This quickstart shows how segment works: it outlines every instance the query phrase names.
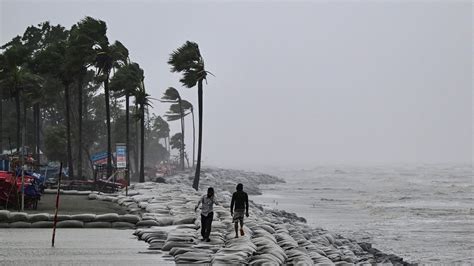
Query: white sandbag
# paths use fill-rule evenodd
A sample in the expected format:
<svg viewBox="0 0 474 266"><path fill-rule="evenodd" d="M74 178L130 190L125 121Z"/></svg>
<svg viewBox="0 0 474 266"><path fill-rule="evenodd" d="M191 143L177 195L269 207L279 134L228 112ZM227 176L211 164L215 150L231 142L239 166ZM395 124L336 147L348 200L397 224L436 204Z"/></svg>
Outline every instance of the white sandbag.
<svg viewBox="0 0 474 266"><path fill-rule="evenodd" d="M49 221L50 219L50 214L46 213L40 213L36 214L32 214L28 215L28 221L32 223L40 221Z"/></svg>
<svg viewBox="0 0 474 266"><path fill-rule="evenodd" d="M0 210L0 222L3 221L9 221L10 213L8 210Z"/></svg>
<svg viewBox="0 0 474 266"><path fill-rule="evenodd" d="M154 220L143 220L136 223L137 228L138 227L144 227L159 226L158 222L157 222Z"/></svg>
<svg viewBox="0 0 474 266"><path fill-rule="evenodd" d="M126 222L135 224L140 221L140 217L137 215L130 214L127 214L123 215L119 215L119 221L122 222Z"/></svg>
<svg viewBox="0 0 474 266"><path fill-rule="evenodd" d="M31 223L22 221L18 221L16 222L10 223L10 228L29 228L31 227Z"/></svg>
<svg viewBox="0 0 474 266"><path fill-rule="evenodd" d="M98 195L94 193L92 193L88 195L88 199L91 200L96 200L98 197Z"/></svg>
<svg viewBox="0 0 474 266"><path fill-rule="evenodd" d="M106 214L96 215L96 217L94 221L98 221L113 222L119 221L119 215L116 213L108 213Z"/></svg>
<svg viewBox="0 0 474 266"><path fill-rule="evenodd" d="M87 222L84 224L84 228L111 228L112 224L111 222Z"/></svg>
<svg viewBox="0 0 474 266"><path fill-rule="evenodd" d="M24 212L10 212L9 221L11 223L19 221L28 221L28 214Z"/></svg>
<svg viewBox="0 0 474 266"><path fill-rule="evenodd" d="M54 223L53 221L39 221L31 223L31 228L52 228Z"/></svg>
<svg viewBox="0 0 474 266"><path fill-rule="evenodd" d="M135 224L127 222L113 222L112 224L112 228L126 228L128 229L135 228Z"/></svg>
<svg viewBox="0 0 474 266"><path fill-rule="evenodd" d="M173 221L173 225L188 224L194 224L194 223L196 219L196 217L194 216L189 216L187 217L182 217L177 219Z"/></svg>
<svg viewBox="0 0 474 266"><path fill-rule="evenodd" d="M66 221L61 221L56 224L56 227L59 228L82 228L84 227L84 223L82 221L74 220L64 220Z"/></svg>
<svg viewBox="0 0 474 266"><path fill-rule="evenodd" d="M0 228L10 228L10 224L8 223L4 223L0 222Z"/></svg>
<svg viewBox="0 0 474 266"><path fill-rule="evenodd" d="M96 214L74 214L76 215L71 215L71 219L73 220L77 220L85 222L91 222L95 220L96 216Z"/></svg>
<svg viewBox="0 0 474 266"><path fill-rule="evenodd" d="M159 226L164 226L173 225L174 221L175 220L171 217L158 217L157 219L156 217L156 222L157 222Z"/></svg>

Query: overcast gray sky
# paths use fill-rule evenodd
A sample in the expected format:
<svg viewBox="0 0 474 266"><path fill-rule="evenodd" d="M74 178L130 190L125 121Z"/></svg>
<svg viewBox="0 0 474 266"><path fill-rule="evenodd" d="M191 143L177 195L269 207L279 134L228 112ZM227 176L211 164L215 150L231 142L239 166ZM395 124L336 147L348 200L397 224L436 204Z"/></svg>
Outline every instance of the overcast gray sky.
<svg viewBox="0 0 474 266"><path fill-rule="evenodd" d="M197 103L196 89L181 89L177 75L170 73L167 63L169 53L187 40L198 42L208 70L215 74L205 86L203 161L209 165L239 167L257 167L261 165L302 166L329 163L444 162L472 162L472 5L470 1L334 1L291 1L229 1L225 2L163 1L1 1L1 44L24 31L27 26L45 21L69 27L85 16L91 16L107 22L109 40L119 40L129 48L132 61L138 62L145 70L147 90L158 99L169 85L180 89L184 98ZM168 107L156 101L154 112L161 115ZM191 147L191 124L189 120L187 128L187 144ZM172 129L179 130L177 121Z"/></svg>

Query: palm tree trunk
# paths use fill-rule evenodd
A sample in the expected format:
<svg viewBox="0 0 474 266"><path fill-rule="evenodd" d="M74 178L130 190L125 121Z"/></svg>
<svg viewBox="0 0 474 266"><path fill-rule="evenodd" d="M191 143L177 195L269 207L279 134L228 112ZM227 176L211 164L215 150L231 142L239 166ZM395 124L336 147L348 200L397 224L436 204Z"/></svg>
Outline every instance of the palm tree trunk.
<svg viewBox="0 0 474 266"><path fill-rule="evenodd" d="M27 155L23 150L27 144L26 136L27 130L27 106L25 101L23 101L23 125L22 132L23 136L25 136L22 140L22 145L21 150L22 148L22 154Z"/></svg>
<svg viewBox="0 0 474 266"><path fill-rule="evenodd" d="M110 115L110 111L109 92L108 83L109 79L109 75L106 75L106 77L104 81L105 101L106 107L106 114L107 134L107 178L111 176L112 174L111 151L112 153L111 146L111 134Z"/></svg>
<svg viewBox="0 0 474 266"><path fill-rule="evenodd" d="M183 111L181 98L178 98L178 102L180 107L181 125L181 138L180 157L180 166L182 171L186 170L185 169L184 154L184 136L185 132L184 125L184 113Z"/></svg>
<svg viewBox="0 0 474 266"><path fill-rule="evenodd" d="M20 97L18 89L16 89L15 99L16 111L17 117L17 121L16 125L17 127L16 146L17 152L19 152L21 140L21 110L20 101Z"/></svg>
<svg viewBox="0 0 474 266"><path fill-rule="evenodd" d="M130 171L129 164L130 166L129 145L130 147L129 142L129 95L127 91L126 96L126 177L127 185L130 185Z"/></svg>
<svg viewBox="0 0 474 266"><path fill-rule="evenodd" d="M83 159L82 152L82 124L83 102L83 86L84 74L80 73L79 75L78 90L78 160L77 164L78 168L78 175L79 179L82 179L83 175L82 163Z"/></svg>
<svg viewBox="0 0 474 266"><path fill-rule="evenodd" d="M140 146L141 144L140 151L140 165L139 182L141 183L145 182L144 171L144 145L145 121L145 111L144 104L141 104L140 109L141 115L141 119L140 123L141 123L140 127L141 127L140 137L141 141Z"/></svg>
<svg viewBox="0 0 474 266"><path fill-rule="evenodd" d="M40 162L40 129L41 125L40 120L40 108L39 103L36 103L34 106L35 127L35 159L39 165Z"/></svg>
<svg viewBox="0 0 474 266"><path fill-rule="evenodd" d="M72 179L74 175L74 170L73 166L72 153L71 139L71 135L70 130L71 132L70 119L70 109L69 88L69 84L65 85L65 95L66 115L66 124L67 150L67 154L68 168L69 178Z"/></svg>
<svg viewBox="0 0 474 266"><path fill-rule="evenodd" d="M192 166L194 169L195 165L195 122L193 108L191 108L192 119L193 127L193 159Z"/></svg>
<svg viewBox="0 0 474 266"><path fill-rule="evenodd" d="M198 147L197 162L196 166L195 177L193 183L193 189L198 190L199 185L200 174L201 162L202 144L202 140L203 118L203 95L202 80L201 78L198 82L198 115L199 121L198 142Z"/></svg>
<svg viewBox="0 0 474 266"><path fill-rule="evenodd" d="M135 128L136 140L134 154L135 152L135 179L139 174L139 162L140 158L139 157L139 153L140 139L138 138L139 132L139 124L138 120L135 120ZM135 114L138 115L139 111L137 103L135 101Z"/></svg>

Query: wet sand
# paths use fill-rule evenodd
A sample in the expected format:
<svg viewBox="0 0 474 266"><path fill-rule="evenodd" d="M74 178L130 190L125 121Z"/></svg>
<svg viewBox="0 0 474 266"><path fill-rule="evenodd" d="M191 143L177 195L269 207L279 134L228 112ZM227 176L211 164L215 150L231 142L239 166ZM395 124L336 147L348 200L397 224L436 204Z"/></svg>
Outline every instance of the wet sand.
<svg viewBox="0 0 474 266"><path fill-rule="evenodd" d="M51 241L52 229L0 229L0 265L7 265L123 265L174 265L174 260L168 261L160 251L152 252L147 249L148 245L142 241L138 241L132 234L134 230L100 229L58 229L56 233L56 241L55 248L51 248Z"/></svg>

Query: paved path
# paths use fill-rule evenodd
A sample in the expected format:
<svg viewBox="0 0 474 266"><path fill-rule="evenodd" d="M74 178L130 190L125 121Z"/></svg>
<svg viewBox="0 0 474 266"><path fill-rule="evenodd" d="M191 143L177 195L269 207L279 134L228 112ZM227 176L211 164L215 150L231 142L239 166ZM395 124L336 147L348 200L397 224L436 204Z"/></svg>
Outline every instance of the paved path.
<svg viewBox="0 0 474 266"><path fill-rule="evenodd" d="M174 265L174 261L171 256L171 261L167 260L161 251L151 251L147 249L148 245L144 242L138 241L132 234L134 230L101 229L58 229L56 233L56 247L51 249L51 239L52 229L0 229L0 265L7 265L117 265L162 265L169 264Z"/></svg>

